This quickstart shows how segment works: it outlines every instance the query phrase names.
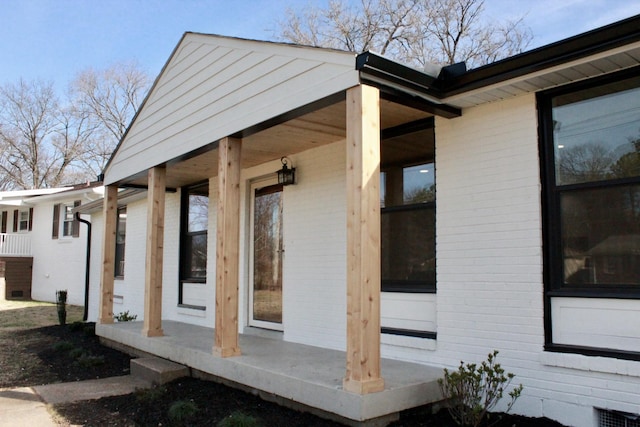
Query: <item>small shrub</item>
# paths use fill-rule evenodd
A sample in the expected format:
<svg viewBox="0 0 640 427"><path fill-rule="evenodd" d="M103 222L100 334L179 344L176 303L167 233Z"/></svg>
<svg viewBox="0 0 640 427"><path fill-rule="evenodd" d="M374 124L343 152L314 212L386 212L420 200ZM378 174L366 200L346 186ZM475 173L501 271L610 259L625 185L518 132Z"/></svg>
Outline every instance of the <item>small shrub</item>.
<svg viewBox="0 0 640 427"><path fill-rule="evenodd" d="M497 351L488 354L488 358L479 365L473 364L465 364L461 361L457 371L445 370L444 378L438 380L440 388L449 405L449 412L458 425L477 427L503 396L504 389L508 387L514 377L513 373L505 373L504 369L496 361ZM521 393L524 386L520 385L508 393L511 399L505 412L509 411Z"/></svg>
<svg viewBox="0 0 640 427"><path fill-rule="evenodd" d="M114 315L114 319L118 322L123 322L132 321L137 319L137 315L130 315L128 309L127 311L121 312L116 315Z"/></svg>
<svg viewBox="0 0 640 427"><path fill-rule="evenodd" d="M77 358L76 363L83 367L88 368L94 366L99 366L104 364L105 360L104 356L98 356L90 354L84 353L79 357Z"/></svg>
<svg viewBox="0 0 640 427"><path fill-rule="evenodd" d="M85 325L83 322L79 321L75 321L68 325L70 331L76 332L83 331L85 327Z"/></svg>
<svg viewBox="0 0 640 427"><path fill-rule="evenodd" d="M84 334L89 337L91 337L95 336L95 324L93 323L89 324L86 324L83 329Z"/></svg>
<svg viewBox="0 0 640 427"><path fill-rule="evenodd" d="M261 425L258 419L252 416L245 414L240 411L236 411L226 417L217 424L217 427L257 427Z"/></svg>
<svg viewBox="0 0 640 427"><path fill-rule="evenodd" d="M190 401L182 400L174 402L170 405L168 412L169 419L173 422L179 424L183 424L191 418L197 413L198 409L194 402Z"/></svg>
<svg viewBox="0 0 640 427"><path fill-rule="evenodd" d="M75 348L74 344L68 341L61 341L54 344L53 343L52 349L57 352L66 352L71 350Z"/></svg>
<svg viewBox="0 0 640 427"><path fill-rule="evenodd" d="M85 353L84 349L77 347L73 347L69 352L68 354L70 358L74 359L78 359Z"/></svg>
<svg viewBox="0 0 640 427"><path fill-rule="evenodd" d="M166 387L162 386L160 387L155 387L148 389L141 389L136 391L135 395L137 401L142 402L146 402L150 403L159 400L166 392Z"/></svg>

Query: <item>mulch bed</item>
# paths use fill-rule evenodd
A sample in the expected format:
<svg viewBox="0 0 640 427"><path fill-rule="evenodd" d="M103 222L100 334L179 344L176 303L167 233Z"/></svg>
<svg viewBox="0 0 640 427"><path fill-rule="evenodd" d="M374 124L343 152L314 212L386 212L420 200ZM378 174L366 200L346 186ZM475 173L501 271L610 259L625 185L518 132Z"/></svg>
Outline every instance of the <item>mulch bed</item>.
<svg viewBox="0 0 640 427"><path fill-rule="evenodd" d="M278 426L289 427L329 427L342 425L309 414L296 411L262 400L257 396L216 383L183 377L163 386L147 390L141 390L131 395L109 397L97 400L57 405L54 409L72 425L105 426L216 426L220 421L233 414L238 414L255 417L258 425L264 427ZM94 333L95 324L87 323L0 332L0 388L28 386L110 377L129 374L130 359L128 355L101 345ZM433 415L430 408L422 407L403 412L399 421L392 423L390 427L441 427L456 426L445 409ZM536 419L507 415L493 426L500 427L562 427L547 419ZM181 419L175 419L175 402L183 406ZM173 405L174 417L170 415Z"/></svg>
<svg viewBox="0 0 640 427"><path fill-rule="evenodd" d="M95 323L78 323L64 326L56 325L32 329L0 330L0 388L31 386L63 382L68 382L124 375L128 374L131 357L118 351L102 346L95 334Z"/></svg>

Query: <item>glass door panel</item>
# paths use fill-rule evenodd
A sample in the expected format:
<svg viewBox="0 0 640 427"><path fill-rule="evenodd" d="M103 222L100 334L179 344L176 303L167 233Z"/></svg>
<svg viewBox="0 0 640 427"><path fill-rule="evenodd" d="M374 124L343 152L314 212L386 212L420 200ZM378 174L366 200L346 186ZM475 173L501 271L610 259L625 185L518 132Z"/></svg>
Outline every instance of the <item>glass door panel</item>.
<svg viewBox="0 0 640 427"><path fill-rule="evenodd" d="M281 329L282 319L282 266L283 244L282 219L282 185L275 185L256 189L254 193L252 243L253 270L251 312L251 323L256 326Z"/></svg>

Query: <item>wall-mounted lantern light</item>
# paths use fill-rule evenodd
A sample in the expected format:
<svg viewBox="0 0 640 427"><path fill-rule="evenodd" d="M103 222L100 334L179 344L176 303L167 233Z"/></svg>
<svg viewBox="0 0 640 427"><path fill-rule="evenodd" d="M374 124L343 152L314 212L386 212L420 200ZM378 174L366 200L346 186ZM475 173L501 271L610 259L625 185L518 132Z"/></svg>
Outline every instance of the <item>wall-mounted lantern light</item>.
<svg viewBox="0 0 640 427"><path fill-rule="evenodd" d="M284 185L290 185L295 184L295 167L289 168L287 164L291 161L286 157L281 158L282 165L282 169L277 171L278 179L278 183Z"/></svg>

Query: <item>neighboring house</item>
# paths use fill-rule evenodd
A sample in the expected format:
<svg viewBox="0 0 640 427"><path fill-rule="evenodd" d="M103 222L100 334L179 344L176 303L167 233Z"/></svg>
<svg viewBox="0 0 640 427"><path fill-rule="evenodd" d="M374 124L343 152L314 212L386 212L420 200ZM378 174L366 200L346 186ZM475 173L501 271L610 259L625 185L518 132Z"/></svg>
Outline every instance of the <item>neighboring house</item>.
<svg viewBox="0 0 640 427"><path fill-rule="evenodd" d="M62 188L0 192L0 211L2 228L0 232L0 256L11 269L11 265L19 265L23 267L19 274L19 286L6 279L7 293L2 297L32 299L42 301L56 302L56 290L68 290L68 304L85 305L85 274L87 266L87 226L81 224L74 216L73 209L85 203L102 198L103 188L100 183L91 183Z"/></svg>
<svg viewBox="0 0 640 427"><path fill-rule="evenodd" d="M98 321L97 333L112 341L188 364L193 368L358 421L440 398L425 378L420 399L414 392L395 398L404 385L393 379L399 371L409 372L417 383L422 371L483 360L494 348L500 350L500 362L525 388L513 411L530 416L545 416L569 425L594 426L599 415L640 414L640 277L638 267L640 199L640 16L469 71L459 64L430 75L368 52L361 54L192 33L184 34L105 169L105 200L80 209L91 213L96 235L93 248L90 317ZM323 388L316 384L335 364L295 359L305 345L342 355L341 371ZM277 183L282 161L295 170L295 186ZM112 324L114 311L135 313L142 324ZM209 334L213 346L188 338L191 331L203 331L216 327ZM260 331L281 344L256 346L251 337ZM279 363L290 363L290 369L268 380L263 377ZM384 369L386 359L401 360L396 369Z"/></svg>

